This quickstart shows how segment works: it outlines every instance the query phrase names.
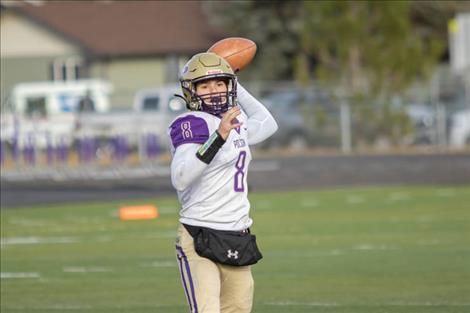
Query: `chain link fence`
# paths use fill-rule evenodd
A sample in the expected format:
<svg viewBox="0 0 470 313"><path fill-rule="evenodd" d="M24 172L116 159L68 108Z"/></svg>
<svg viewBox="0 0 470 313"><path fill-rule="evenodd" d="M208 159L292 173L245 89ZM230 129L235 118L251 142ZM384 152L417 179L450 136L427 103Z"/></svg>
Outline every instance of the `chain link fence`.
<svg viewBox="0 0 470 313"><path fill-rule="evenodd" d="M387 102L378 102L340 97L314 83L304 86L291 82L250 82L243 85L271 111L279 125L279 130L270 138L252 149L267 151L276 151L283 149L301 152L308 148L343 153L366 150L414 150L417 146L441 151L466 148L470 143L470 105L465 98L465 89L462 81L454 77L450 79L440 76L439 81L426 85L416 86L406 93ZM146 173L165 172L169 158L168 153L169 148L166 127L176 115L184 111L184 107L179 104L175 110L165 112L166 119L158 119L159 112L139 112L125 111L120 113L125 119L115 119L112 131L102 125L77 131L77 121L68 121L69 132L58 135L51 134L46 128L30 127L28 132L17 132L23 125L10 116L10 123L17 123L8 132L5 128L9 118L2 115L2 137L0 148L2 175L32 174L67 177L75 173L88 173L109 170L110 175L134 168L146 168ZM139 122L133 127L123 127L124 121L134 119L138 114L145 115L150 122ZM173 100L162 99L161 105L175 107ZM150 128L145 125L152 124L153 116L158 127ZM106 112L100 119L106 121Z"/></svg>
<svg viewBox="0 0 470 313"><path fill-rule="evenodd" d="M279 132L263 144L267 147L286 147L295 149L314 148L326 148L346 152L376 149L381 150L407 149L412 150L418 147L424 147L428 149L445 150L461 149L470 146L470 103L463 79L442 73L426 84L417 84L401 95L394 97L387 101L362 98L354 98L345 96L314 83L304 86L290 82L265 82L248 86L270 110L280 125Z"/></svg>

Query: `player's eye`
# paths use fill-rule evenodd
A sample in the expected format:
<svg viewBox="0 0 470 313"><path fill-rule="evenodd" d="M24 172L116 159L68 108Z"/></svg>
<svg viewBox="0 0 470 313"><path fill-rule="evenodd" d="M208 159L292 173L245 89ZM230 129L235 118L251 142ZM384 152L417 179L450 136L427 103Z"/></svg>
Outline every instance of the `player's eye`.
<svg viewBox="0 0 470 313"><path fill-rule="evenodd" d="M218 82L217 85L216 85L219 90L225 90L226 88L226 84L222 81L220 82Z"/></svg>

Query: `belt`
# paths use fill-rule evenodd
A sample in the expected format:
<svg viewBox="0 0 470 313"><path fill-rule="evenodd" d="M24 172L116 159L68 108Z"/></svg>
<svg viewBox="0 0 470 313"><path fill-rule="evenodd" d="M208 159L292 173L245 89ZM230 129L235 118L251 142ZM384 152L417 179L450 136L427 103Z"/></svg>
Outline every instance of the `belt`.
<svg viewBox="0 0 470 313"><path fill-rule="evenodd" d="M193 237L194 237L198 234L201 229L205 228L205 227L194 226L186 224L182 224L191 235ZM216 230L208 228L206 228L216 232L238 233L244 235L250 234L251 233L250 228L248 228L238 231L228 231Z"/></svg>

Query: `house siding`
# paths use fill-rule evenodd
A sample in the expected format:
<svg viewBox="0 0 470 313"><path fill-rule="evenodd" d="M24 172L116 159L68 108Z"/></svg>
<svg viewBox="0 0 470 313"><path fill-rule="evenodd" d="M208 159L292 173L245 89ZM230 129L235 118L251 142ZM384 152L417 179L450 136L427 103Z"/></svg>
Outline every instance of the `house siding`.
<svg viewBox="0 0 470 313"><path fill-rule="evenodd" d="M115 59L107 61L95 62L90 69L90 76L105 79L112 83L114 87L114 91L111 97L111 102L112 108L131 108L134 96L137 91L143 88L152 88L166 83L166 58L162 57L149 58Z"/></svg>
<svg viewBox="0 0 470 313"><path fill-rule="evenodd" d="M54 57L18 57L14 58L1 58L0 63L0 74L1 72L0 85L1 110L4 111L7 105L6 101L13 87L17 84L26 82L43 81L47 81L51 80L50 67L51 63L57 58Z"/></svg>
<svg viewBox="0 0 470 313"><path fill-rule="evenodd" d="M44 29L14 13L9 12L7 13L2 13L0 24L1 39L0 50L1 54L0 63L0 91L1 111L5 110L7 105L6 100L12 89L17 83L36 81L46 81L51 79L51 71L50 67L53 61L57 59L62 59L80 54L80 49L53 33Z"/></svg>
<svg viewBox="0 0 470 313"><path fill-rule="evenodd" d="M0 28L1 41L0 50L2 58L13 57L26 57L49 56L57 56L75 54L80 53L77 46L68 42L59 36L16 14L10 13L2 13L1 17Z"/></svg>
<svg viewBox="0 0 470 313"><path fill-rule="evenodd" d="M119 109L124 108L128 109L132 107L133 99L137 91L141 89L156 87L178 81L179 71L190 55L183 55L190 52L163 53L152 55L95 55L88 50L86 52L79 44L56 32L12 10L4 10L1 16L1 75L0 96L2 112L6 107L6 99L14 86L19 83L27 82L52 80L51 65L54 61L63 60L73 57L81 60L84 67L81 71L81 78L97 78L109 81L114 86L114 91L111 95L111 107Z"/></svg>

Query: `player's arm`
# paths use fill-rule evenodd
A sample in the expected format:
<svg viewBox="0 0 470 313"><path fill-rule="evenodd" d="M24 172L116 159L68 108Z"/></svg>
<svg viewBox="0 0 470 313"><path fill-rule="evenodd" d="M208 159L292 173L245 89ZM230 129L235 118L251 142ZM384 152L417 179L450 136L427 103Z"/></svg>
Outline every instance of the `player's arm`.
<svg viewBox="0 0 470 313"><path fill-rule="evenodd" d="M192 143L194 144L185 144L180 146L176 149L172 159L171 166L171 179L173 187L178 191L183 191L199 178L200 178L203 172L208 165L197 158L196 154L201 145Z"/></svg>
<svg viewBox="0 0 470 313"><path fill-rule="evenodd" d="M169 134L171 143L173 147L173 156L171 164L171 180L174 187L177 191L182 191L199 178L204 170L208 165L197 158L196 153L200 146L206 142L210 135L209 128L205 119L194 115L185 115L172 122L169 128Z"/></svg>
<svg viewBox="0 0 470 313"><path fill-rule="evenodd" d="M248 116L247 124L248 132L248 144L256 144L270 137L279 128L274 118L268 110L261 103L239 84L237 86L237 97L240 105Z"/></svg>

